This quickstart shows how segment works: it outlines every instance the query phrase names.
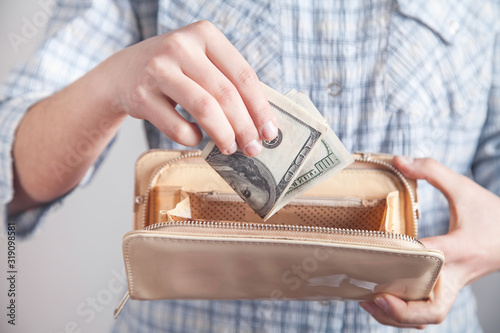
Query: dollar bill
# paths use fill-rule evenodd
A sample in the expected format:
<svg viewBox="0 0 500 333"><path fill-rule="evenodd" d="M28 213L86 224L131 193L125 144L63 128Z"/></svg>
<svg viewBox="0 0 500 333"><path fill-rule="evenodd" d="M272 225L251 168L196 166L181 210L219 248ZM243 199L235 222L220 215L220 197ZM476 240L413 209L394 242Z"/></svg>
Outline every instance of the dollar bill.
<svg viewBox="0 0 500 333"><path fill-rule="evenodd" d="M323 118L318 117L299 104L268 87L263 85L269 102L276 116L276 124L278 128L278 137L271 141L264 141L262 150L257 157L248 157L239 150L235 153L230 155L223 155L213 141L209 142L203 151L202 156L259 216L266 220L273 214L301 170L310 153L321 139L323 135L329 128Z"/></svg>
<svg viewBox="0 0 500 333"><path fill-rule="evenodd" d="M332 176L349 165L354 162L352 157L329 125L327 131L311 152L306 160L303 167L289 188L280 202L275 207L273 213L280 209L300 194L315 186L317 184ZM294 89L292 89L284 95L305 108L312 114L324 119L319 111L312 102L307 95Z"/></svg>

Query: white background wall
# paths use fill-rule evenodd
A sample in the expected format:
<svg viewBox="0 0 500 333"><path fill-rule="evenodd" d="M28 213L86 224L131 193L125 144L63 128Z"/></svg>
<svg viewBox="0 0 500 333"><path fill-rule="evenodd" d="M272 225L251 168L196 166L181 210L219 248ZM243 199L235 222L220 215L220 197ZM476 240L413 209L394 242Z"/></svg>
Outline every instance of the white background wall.
<svg viewBox="0 0 500 333"><path fill-rule="evenodd" d="M126 290L121 251L122 236L132 228L133 172L136 157L147 148L141 121L130 118L125 121L107 161L97 173L92 185L69 196L61 208L52 213L35 236L25 241L17 240L18 291L16 328L7 325L6 308L7 297L6 280L6 237L2 229L0 239L0 332L34 332L45 333L78 332L92 333L109 331L113 322L113 311ZM12 48L7 38L9 32L21 33L24 16L29 20L41 10L37 0L8 1L0 0L0 77L2 81L8 70L15 61L22 60L38 45L43 35L43 28L26 44L20 45L18 54ZM96 303L95 309L88 305L94 298Z"/></svg>
<svg viewBox="0 0 500 333"><path fill-rule="evenodd" d="M127 119L120 131L118 138L106 161L89 187L77 191L69 197L61 208L52 213L35 236L25 241L17 240L18 291L16 326L8 325L5 313L7 302L6 274L7 248L4 230L0 231L0 310L0 332L38 332L42 333L79 332L107 332L111 327L113 310L126 289L125 285L121 252L122 235L131 229L132 217L133 170L136 157L147 148L141 122L134 119ZM23 60L39 43L43 35L43 27L15 52L6 35L11 32L21 35L24 17L29 20L42 10L38 0L0 1L0 81L14 62ZM500 324L500 272L474 283L474 289L479 298L480 319L486 332L497 332Z"/></svg>

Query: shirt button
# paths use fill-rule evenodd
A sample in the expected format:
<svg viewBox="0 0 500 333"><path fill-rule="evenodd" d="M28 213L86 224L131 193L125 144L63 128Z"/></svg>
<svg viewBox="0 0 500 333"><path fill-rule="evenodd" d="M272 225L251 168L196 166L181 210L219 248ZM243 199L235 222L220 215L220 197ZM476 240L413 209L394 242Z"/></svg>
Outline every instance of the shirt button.
<svg viewBox="0 0 500 333"><path fill-rule="evenodd" d="M452 36L456 34L460 28L460 26L458 22L454 20L449 20L448 23L449 32Z"/></svg>
<svg viewBox="0 0 500 333"><path fill-rule="evenodd" d="M328 84L327 90L328 94L335 97L340 95L341 91L341 87L340 83L336 82L335 82Z"/></svg>

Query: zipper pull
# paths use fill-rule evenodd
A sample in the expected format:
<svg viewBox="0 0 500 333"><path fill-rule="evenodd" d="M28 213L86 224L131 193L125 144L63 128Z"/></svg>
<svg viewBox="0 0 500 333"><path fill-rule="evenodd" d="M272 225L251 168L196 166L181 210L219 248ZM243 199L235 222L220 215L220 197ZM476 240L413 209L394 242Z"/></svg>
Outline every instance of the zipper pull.
<svg viewBox="0 0 500 333"><path fill-rule="evenodd" d="M114 311L114 319L116 320L123 308L129 299L130 298L129 291L127 291L120 302L117 307Z"/></svg>
<svg viewBox="0 0 500 333"><path fill-rule="evenodd" d="M135 204L138 204L139 205L144 203L144 197L140 195L139 195L137 196L136 196L134 200Z"/></svg>
<svg viewBox="0 0 500 333"><path fill-rule="evenodd" d="M373 154L366 152L356 151L355 154L357 154L361 155L361 159L367 161L369 161L371 159L371 155Z"/></svg>

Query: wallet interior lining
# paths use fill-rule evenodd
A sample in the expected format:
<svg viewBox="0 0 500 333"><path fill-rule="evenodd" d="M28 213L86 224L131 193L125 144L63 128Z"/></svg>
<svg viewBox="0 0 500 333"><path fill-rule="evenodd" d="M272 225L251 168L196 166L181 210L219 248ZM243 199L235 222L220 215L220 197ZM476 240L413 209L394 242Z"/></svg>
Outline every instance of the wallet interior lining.
<svg viewBox="0 0 500 333"><path fill-rule="evenodd" d="M379 169L375 166L355 163L358 167L345 169L309 190L303 193L301 197L315 198L320 197L355 197L363 199L386 198L388 214L380 230L399 233L415 237L415 229L413 219L413 212L408 204L409 198L402 183L397 176L386 170ZM176 163L169 167L167 172L163 172L149 192L148 206L144 206L147 211L142 215L141 205L136 205L136 227L140 229L145 226L153 224L159 221L159 210L169 210L174 208L179 201L180 187L184 190L198 193L213 191L235 194L228 184L216 173L202 161L196 164L194 159L188 163ZM263 223L259 217L259 220L247 222Z"/></svg>
<svg viewBox="0 0 500 333"><path fill-rule="evenodd" d="M318 200L302 203L298 200L285 206L264 223L341 228L346 228L366 230L380 230L384 218L387 204L385 198L381 199L338 200ZM259 223L265 222L243 201L211 200L211 194L189 192L188 195L190 202L191 218L202 220L241 221Z"/></svg>
<svg viewBox="0 0 500 333"><path fill-rule="evenodd" d="M204 192L185 192L177 188L177 195L171 194L171 198L182 198L177 204L175 209L169 211L170 218L175 220L177 218L199 220L261 223L353 229L372 231L384 231L404 233L404 229L399 222L399 195L396 191L382 198L337 198L333 197L325 198L300 198L288 204L265 222L243 201L236 194L223 194ZM161 215L157 221L162 222L166 215Z"/></svg>

